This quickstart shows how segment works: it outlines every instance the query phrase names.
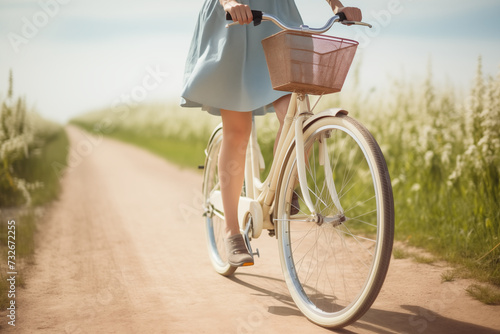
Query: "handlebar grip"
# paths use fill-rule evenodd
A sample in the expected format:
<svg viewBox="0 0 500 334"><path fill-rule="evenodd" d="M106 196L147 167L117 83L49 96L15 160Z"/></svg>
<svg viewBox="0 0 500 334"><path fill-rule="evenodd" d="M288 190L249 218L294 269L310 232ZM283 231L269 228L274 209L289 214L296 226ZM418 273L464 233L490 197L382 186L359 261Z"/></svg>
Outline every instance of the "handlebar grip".
<svg viewBox="0 0 500 334"><path fill-rule="evenodd" d="M258 10L251 10L253 18L254 26L256 26L260 24L262 20L263 14L263 12ZM233 20L229 12L226 12L226 20Z"/></svg>
<svg viewBox="0 0 500 334"><path fill-rule="evenodd" d="M345 13L341 12L337 13L337 14L339 17L339 21L341 22L347 20Z"/></svg>

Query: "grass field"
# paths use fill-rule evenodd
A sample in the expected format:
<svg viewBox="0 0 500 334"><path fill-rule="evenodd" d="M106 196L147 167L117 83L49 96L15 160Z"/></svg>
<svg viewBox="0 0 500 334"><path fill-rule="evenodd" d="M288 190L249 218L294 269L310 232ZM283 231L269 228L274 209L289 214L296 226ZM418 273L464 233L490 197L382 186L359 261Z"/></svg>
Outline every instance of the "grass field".
<svg viewBox="0 0 500 334"><path fill-rule="evenodd" d="M412 245L425 248L438 258L444 259L457 266L457 275L463 277L470 276L500 288L500 129L500 75L495 78L483 76L480 60L477 69L477 77L469 92L458 92L452 87L435 87L430 74L420 84L416 81L395 81L390 90L382 91L375 88L369 91L358 91L355 81L341 93L324 98L318 105L317 111L332 106L341 106L349 110L351 115L365 124L379 142L387 161L393 184L396 213L396 238ZM76 118L72 122L90 130L140 145L177 163L194 168L204 162L203 150L211 130L220 120L199 110L182 110L177 106L149 105L125 110L102 110ZM266 161L270 162L277 123L273 114L258 119L259 139ZM474 287L471 291L483 291Z"/></svg>

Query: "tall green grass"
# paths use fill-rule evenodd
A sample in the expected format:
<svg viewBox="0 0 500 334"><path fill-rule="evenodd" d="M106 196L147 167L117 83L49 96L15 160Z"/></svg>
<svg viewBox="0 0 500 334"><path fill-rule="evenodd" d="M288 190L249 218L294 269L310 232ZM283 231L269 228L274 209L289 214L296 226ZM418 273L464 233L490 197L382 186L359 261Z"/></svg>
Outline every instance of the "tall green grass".
<svg viewBox="0 0 500 334"><path fill-rule="evenodd" d="M34 112L28 110L24 99L14 97L12 73L10 74L8 91L4 98L0 98L0 197L0 255L5 261L0 262L0 308L4 308L9 301L7 295L8 286L5 275L7 271L7 222L12 219L16 220L15 250L17 275L16 276L16 287L23 287L24 266L31 262L35 247L34 240L37 222L40 217L38 207L56 198L60 189L58 176L50 165L54 161L66 161L68 149L68 139L62 126L42 118Z"/></svg>
<svg viewBox="0 0 500 334"><path fill-rule="evenodd" d="M436 87L432 80L431 69L423 82L396 80L390 89L385 91L376 88L366 91L360 91L355 72L351 87L345 87L343 92L322 99L315 110L341 106L350 111L350 115L359 120L372 132L383 150L392 178L396 212L396 238L427 249L439 257L466 268L477 278L500 286L500 247L495 248L500 242L500 75L495 78L483 76L479 60L477 71L477 77L469 93L458 92L452 87ZM196 157L194 161L183 163L193 167L203 162L202 151L211 130L220 119L196 110L190 110L156 105L136 108L124 114L113 110L103 110L77 118L73 122L94 131L103 133L102 128L112 129L109 134L151 148L146 138L154 138L158 141L169 141L182 148L182 152L162 151L163 155L175 161L186 155ZM277 122L272 114L258 119L259 139L267 165L271 160Z"/></svg>
<svg viewBox="0 0 500 334"><path fill-rule="evenodd" d="M30 193L31 201L32 206L42 205L57 198L60 192L61 186L59 178L60 174L56 172L52 166L53 161L65 162L68 153L69 141L66 133L63 127L59 127L57 131L45 138L41 147L37 149L35 153L24 159L14 163L13 168L19 176L29 183L36 183L40 186L34 188Z"/></svg>
<svg viewBox="0 0 500 334"><path fill-rule="evenodd" d="M436 87L433 83L430 69L426 80L419 85L401 81L395 83L393 91L382 99L376 98L376 91L370 95L364 95L361 103L353 101L353 112L372 131L382 147L387 160L393 183L396 213L396 237L427 249L453 263L463 265L477 278L500 286L500 248L495 248L500 242L500 93L500 77L484 77L479 59L476 77L469 92L459 94L449 87ZM363 112L364 106L372 106L370 113Z"/></svg>
<svg viewBox="0 0 500 334"><path fill-rule="evenodd" d="M42 118L36 113L28 109L24 98L14 96L13 89L13 78L10 72L8 93L3 97L0 93L0 207L32 204L32 194L45 186L40 177L45 174L38 169L37 157L41 156L43 150L46 149L46 145L54 141L61 140L65 137L64 131L61 125Z"/></svg>

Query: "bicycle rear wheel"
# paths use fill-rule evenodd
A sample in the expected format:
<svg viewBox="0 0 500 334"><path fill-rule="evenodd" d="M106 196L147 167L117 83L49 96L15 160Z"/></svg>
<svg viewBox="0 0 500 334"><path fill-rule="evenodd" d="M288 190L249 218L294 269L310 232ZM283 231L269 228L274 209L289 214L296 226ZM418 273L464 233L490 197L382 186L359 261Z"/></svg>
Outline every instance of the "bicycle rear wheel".
<svg viewBox="0 0 500 334"><path fill-rule="evenodd" d="M227 260L227 255L224 240L224 230L225 226L224 213L212 203L215 194L220 191L220 181L218 171L218 158L222 140L222 127L218 127L214 132L207 150L207 155L204 170L203 192L204 204L204 210L208 250L210 259L215 270L220 274L226 276L231 276L237 268L230 265Z"/></svg>
<svg viewBox="0 0 500 334"><path fill-rule="evenodd" d="M393 198L389 175L383 155L376 141L364 126L346 115L320 118L307 126L304 133L306 160L307 188L317 214L314 218L302 200L304 196L298 184L296 155L292 147L283 171L277 205L277 228L280 258L285 280L296 305L311 321L325 327L334 328L344 327L360 318L370 307L379 293L387 272L392 251L394 222ZM297 214L291 215L292 197L295 192L299 197L300 208Z"/></svg>

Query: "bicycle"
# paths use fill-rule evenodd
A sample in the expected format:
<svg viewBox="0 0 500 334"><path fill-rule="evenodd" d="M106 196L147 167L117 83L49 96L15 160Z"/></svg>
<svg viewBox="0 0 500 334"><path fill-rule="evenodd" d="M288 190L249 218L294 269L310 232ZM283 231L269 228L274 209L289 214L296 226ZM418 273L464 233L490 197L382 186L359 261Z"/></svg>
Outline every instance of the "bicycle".
<svg viewBox="0 0 500 334"><path fill-rule="evenodd" d="M305 94L322 94L340 91L343 82L324 87L316 78L333 65L323 63L324 45L335 44L334 50L344 63L340 75L345 77L358 42L322 35L335 23L370 25L360 22L345 21L345 16L335 15L322 28L288 27L274 16L254 11L254 24L259 24L261 20L269 20L284 30L263 40L268 66L274 88L293 92L274 158L265 181L261 182L260 173L263 162L254 122L248 146L245 170L245 181L238 208L240 228L251 254L260 256L258 250L254 253L250 242L252 238L258 238L265 229L278 240L280 261L286 284L296 305L307 318L318 325L330 328L344 327L358 320L371 306L380 291L388 269L393 245L394 209L391 182L384 157L376 141L367 129L342 109L329 109L313 115ZM204 170L203 193L209 255L214 269L221 275L230 276L238 269L227 263L224 241L224 219L217 163L222 135L222 123L213 132L208 142ZM287 71L284 86L276 82L285 74L274 69L288 61L298 68ZM278 48L284 49L288 56L271 59ZM294 193L300 201L293 206ZM289 84L292 76L296 82ZM293 50L294 43L300 46Z"/></svg>

